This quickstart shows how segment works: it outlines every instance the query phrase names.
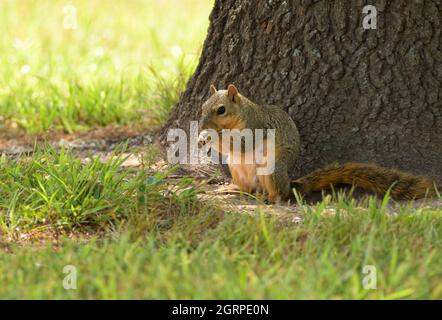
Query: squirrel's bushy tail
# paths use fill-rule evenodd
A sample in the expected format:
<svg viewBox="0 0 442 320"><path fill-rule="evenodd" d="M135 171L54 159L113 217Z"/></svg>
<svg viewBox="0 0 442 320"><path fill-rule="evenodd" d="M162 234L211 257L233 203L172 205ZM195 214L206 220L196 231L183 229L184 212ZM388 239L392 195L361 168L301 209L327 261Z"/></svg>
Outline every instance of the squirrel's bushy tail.
<svg viewBox="0 0 442 320"><path fill-rule="evenodd" d="M394 169L382 167L374 164L354 163L346 163L344 164L333 164L315 171L292 182L292 187L302 194L307 195L313 192L328 188L334 185L345 184L354 186L380 195L384 195L391 187L390 194L393 199L399 200L423 198L423 197L436 195L436 189L441 190L432 179L422 176L417 176Z"/></svg>

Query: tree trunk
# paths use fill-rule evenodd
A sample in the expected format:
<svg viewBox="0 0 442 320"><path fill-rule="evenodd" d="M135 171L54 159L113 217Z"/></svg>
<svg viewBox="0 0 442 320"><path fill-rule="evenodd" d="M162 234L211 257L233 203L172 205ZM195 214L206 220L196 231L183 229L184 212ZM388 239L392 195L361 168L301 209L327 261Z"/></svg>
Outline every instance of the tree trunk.
<svg viewBox="0 0 442 320"><path fill-rule="evenodd" d="M291 1L263 0L216 0L210 19L210 26L198 67L162 132L163 139L168 128L188 128L189 120L198 120L202 103L209 97L209 85L213 83L219 88L226 88L229 83L234 83L242 94L259 103L275 104L287 111L299 128L302 146L302 151L293 176L299 176L330 163L352 161L376 163L434 177L442 182L442 3L438 0L405 1L401 0L369 1L339 0L331 1L295 0ZM363 7L368 4L376 5L377 12L377 29L365 30Z"/></svg>

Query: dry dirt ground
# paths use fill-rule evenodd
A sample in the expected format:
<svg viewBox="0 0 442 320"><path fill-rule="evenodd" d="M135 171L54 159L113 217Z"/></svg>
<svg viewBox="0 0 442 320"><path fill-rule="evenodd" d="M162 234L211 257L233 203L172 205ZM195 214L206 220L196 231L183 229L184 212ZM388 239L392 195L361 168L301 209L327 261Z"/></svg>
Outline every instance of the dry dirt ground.
<svg viewBox="0 0 442 320"><path fill-rule="evenodd" d="M26 135L0 136L0 153L14 157L21 155L31 155L36 144L48 143L56 149L63 147L70 150L84 161L89 161L91 156L100 156L104 162L110 157L113 151L118 145L127 142L127 148L123 156L128 156L121 169L139 169L146 165L145 157L151 157L150 153L159 149L155 144L155 134L139 128L133 128L114 126L110 126L83 133L72 134L52 133L31 137ZM225 172L219 172L215 175L215 169L211 167L197 166L183 166L168 177L171 186L176 185L180 178L187 176L194 178L201 186L203 191L201 197L218 203L225 211L240 212L252 214L262 209L265 213L288 218L296 223L302 220L302 210L298 205L287 203L276 205L269 205L251 196L235 192L228 191L229 179ZM442 202L433 200L415 201L411 206L416 207L429 206L433 208L442 208ZM154 163L149 165L150 169L157 171L166 170L169 166L160 155ZM316 195L307 201L313 203L321 199L321 195ZM324 210L324 215L334 214L334 210L332 208ZM396 211L397 204L389 204L392 212Z"/></svg>

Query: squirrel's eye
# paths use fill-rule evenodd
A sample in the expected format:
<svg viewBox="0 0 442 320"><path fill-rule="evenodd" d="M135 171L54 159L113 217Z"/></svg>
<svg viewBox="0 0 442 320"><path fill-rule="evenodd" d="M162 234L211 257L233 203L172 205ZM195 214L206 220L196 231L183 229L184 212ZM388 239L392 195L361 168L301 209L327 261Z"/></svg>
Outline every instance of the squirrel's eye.
<svg viewBox="0 0 442 320"><path fill-rule="evenodd" d="M220 115L225 113L225 111L226 111L224 106L220 106L217 110L217 114Z"/></svg>

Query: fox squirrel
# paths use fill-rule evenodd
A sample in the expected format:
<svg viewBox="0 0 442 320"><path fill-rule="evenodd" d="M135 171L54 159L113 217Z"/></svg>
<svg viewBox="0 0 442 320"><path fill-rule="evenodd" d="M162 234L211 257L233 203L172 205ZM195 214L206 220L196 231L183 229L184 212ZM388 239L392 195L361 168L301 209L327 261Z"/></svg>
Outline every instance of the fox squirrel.
<svg viewBox="0 0 442 320"><path fill-rule="evenodd" d="M386 168L373 164L356 163L332 164L293 181L289 177L289 173L293 168L300 149L300 142L299 135L296 125L287 113L277 106L265 105L259 105L240 94L234 85L230 84L226 90L217 90L212 84L210 88L211 96L202 106L202 113L200 121L200 129L214 129L222 140L221 129L275 129L274 152L273 156L275 160L273 173L265 175L256 175L260 164L232 163L232 149L224 150L220 144L214 147L219 152L230 157L228 165L234 183L242 191L250 193L259 192L266 194L268 202L276 202L293 198L293 188L303 195L307 195L311 193L334 185L343 184L352 185L380 195L386 193L390 188L390 193L393 199L412 199L436 195L436 185L434 181L426 177L412 175L395 169ZM243 160L245 151L241 148L241 159ZM270 150L267 150L266 157L270 156Z"/></svg>

